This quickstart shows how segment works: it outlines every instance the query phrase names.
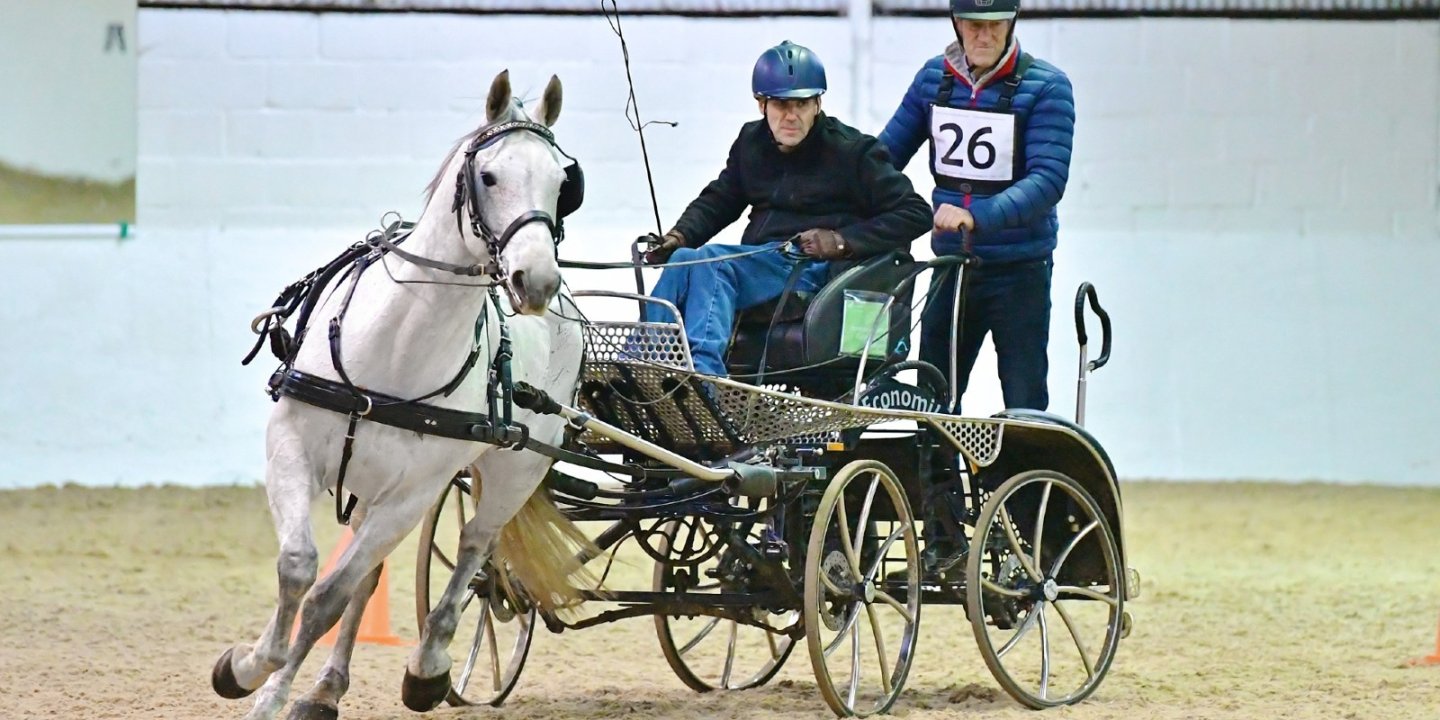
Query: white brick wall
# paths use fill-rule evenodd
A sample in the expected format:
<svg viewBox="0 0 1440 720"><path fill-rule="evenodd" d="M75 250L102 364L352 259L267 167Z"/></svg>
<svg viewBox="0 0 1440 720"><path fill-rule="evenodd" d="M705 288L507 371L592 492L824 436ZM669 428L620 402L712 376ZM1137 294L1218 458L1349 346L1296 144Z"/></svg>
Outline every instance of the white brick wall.
<svg viewBox="0 0 1440 720"><path fill-rule="evenodd" d="M1095 282L1117 322L1115 359L1091 383L1089 420L1125 477L1241 477L1440 484L1440 382L1435 376L1440 251L1440 22L1353 23L1199 20L1023 21L1019 32L1026 49L1061 66L1075 82L1078 115L1073 177L1062 205L1051 350L1053 411L1073 413L1073 344L1069 293L1082 278ZM247 321L281 286L362 235L387 210L418 213L421 190L455 138L480 123L484 94L494 73L508 67L518 91L536 97L550 73L559 73L567 90L557 137L587 170L587 207L570 221L565 257L619 259L630 237L653 226L637 140L622 114L627 94L617 41L603 18L146 11L140 12L140 239L118 246L7 241L0 256L20 268L0 302L0 327L8 338L46 335L49 343L0 347L0 376L26 379L0 396L1 430L0 486L71 480L101 483L253 481L261 471L261 435L268 404L257 391L267 370L234 364L248 347ZM638 17L624 20L643 119L680 122L646 131L663 221L668 223L718 170L739 124L756 115L747 95L750 62L765 47L785 37L814 47L826 61L831 85L825 107L868 132L880 129L920 65L952 38L942 20L876 19L867 112L854 116L850 30L844 19L706 20ZM966 404L977 415L1000 409L992 359L984 358ZM630 282L610 275L576 273L577 288ZM907 171L922 192L930 190L922 153Z"/></svg>

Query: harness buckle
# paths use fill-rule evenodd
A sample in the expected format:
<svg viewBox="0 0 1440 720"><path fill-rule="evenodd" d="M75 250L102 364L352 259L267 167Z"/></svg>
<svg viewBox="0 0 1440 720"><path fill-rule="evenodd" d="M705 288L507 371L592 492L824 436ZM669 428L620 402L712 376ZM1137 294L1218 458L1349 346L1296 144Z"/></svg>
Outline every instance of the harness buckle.
<svg viewBox="0 0 1440 720"><path fill-rule="evenodd" d="M365 405L363 410L355 411L355 414L359 417L364 417L369 415L373 409L373 400L369 395L361 395L357 396L365 401Z"/></svg>

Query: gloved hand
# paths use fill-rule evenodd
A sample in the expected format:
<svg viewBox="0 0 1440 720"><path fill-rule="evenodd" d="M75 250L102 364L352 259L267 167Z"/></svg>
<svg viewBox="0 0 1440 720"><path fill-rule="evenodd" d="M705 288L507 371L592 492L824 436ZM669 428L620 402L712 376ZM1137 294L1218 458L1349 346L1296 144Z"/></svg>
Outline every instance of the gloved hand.
<svg viewBox="0 0 1440 720"><path fill-rule="evenodd" d="M798 234L797 239L801 248L806 254L819 259L832 260L847 257L849 253L849 248L840 233L832 229L811 229Z"/></svg>
<svg viewBox="0 0 1440 720"><path fill-rule="evenodd" d="M644 262L648 265L665 264L676 250L684 246L684 238L680 232L672 229L662 237L652 233L642 236L652 247L644 254Z"/></svg>

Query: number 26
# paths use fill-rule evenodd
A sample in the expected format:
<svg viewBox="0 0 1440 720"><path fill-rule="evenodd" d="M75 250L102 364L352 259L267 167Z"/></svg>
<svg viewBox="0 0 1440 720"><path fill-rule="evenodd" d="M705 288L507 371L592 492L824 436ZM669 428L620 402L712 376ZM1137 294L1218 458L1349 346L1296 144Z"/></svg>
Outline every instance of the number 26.
<svg viewBox="0 0 1440 720"><path fill-rule="evenodd" d="M966 157L972 167L982 170L987 169L993 165L996 159L996 151L994 145L981 139L992 132L993 128L987 126L977 129L970 139L965 150ZM945 123L940 126L941 131L954 131L954 141L941 157L941 163L958 167L965 167L965 160L953 156L959 148L963 140L963 129L956 123ZM977 156L978 152L983 149L985 156L983 161Z"/></svg>

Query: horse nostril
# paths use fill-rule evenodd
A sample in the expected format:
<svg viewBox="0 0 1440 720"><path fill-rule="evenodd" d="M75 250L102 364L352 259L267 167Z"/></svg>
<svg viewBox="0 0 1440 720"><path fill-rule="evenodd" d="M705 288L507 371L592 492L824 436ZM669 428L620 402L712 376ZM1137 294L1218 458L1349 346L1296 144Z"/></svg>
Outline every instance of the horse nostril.
<svg viewBox="0 0 1440 720"><path fill-rule="evenodd" d="M523 270L516 270L511 277L511 287L514 293L517 298L522 298L526 297L526 290Z"/></svg>

